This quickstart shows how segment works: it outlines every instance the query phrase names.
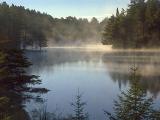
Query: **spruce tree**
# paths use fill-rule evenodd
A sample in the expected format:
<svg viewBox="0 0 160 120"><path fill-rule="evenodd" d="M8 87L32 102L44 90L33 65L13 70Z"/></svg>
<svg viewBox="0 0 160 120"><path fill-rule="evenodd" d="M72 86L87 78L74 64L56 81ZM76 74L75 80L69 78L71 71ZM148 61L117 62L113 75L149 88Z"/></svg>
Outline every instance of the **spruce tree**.
<svg viewBox="0 0 160 120"><path fill-rule="evenodd" d="M25 90L26 90L29 88L25 85L28 84L40 84L40 79L39 81L38 76L31 75L27 75L25 69L29 67L31 64L28 60L24 55L24 52L20 50L2 50L0 56L0 82L7 85L8 87L8 89L19 90L19 92Z"/></svg>
<svg viewBox="0 0 160 120"><path fill-rule="evenodd" d="M136 68L133 68L130 76L131 84L131 85L130 89L126 92L122 92L120 96L118 97L118 101L115 101L114 111L115 115L113 115L105 111L105 112L110 119L111 120L159 120L160 118L159 112L160 114L160 112L153 109L153 98L151 97L147 97L147 94L144 89L142 89L138 82L139 82L140 76L138 75L137 70Z"/></svg>
<svg viewBox="0 0 160 120"><path fill-rule="evenodd" d="M79 94L77 94L75 102L71 103L72 108L73 107L75 115L74 113L74 116L71 118L74 120L87 120L88 119L88 115L86 112L85 114L84 107L86 104L86 102L82 102L82 93L81 95L78 90L78 93Z"/></svg>
<svg viewBox="0 0 160 120"><path fill-rule="evenodd" d="M112 20L113 18L113 16L111 16L106 24L106 29L104 29L102 43L106 45L113 45L113 48L155 48L155 47L159 48L160 42L160 25L159 27L160 21L160 1L158 0L131 0L131 1L127 9L126 9L124 15L122 10L119 14L118 8L116 14L114 17L114 21Z"/></svg>
<svg viewBox="0 0 160 120"><path fill-rule="evenodd" d="M4 115L6 113L12 116L13 118L12 120L22 119L20 115L18 116L14 113L19 111L21 113L25 114L24 107L24 102L31 99L37 100L41 100L39 96L36 96L36 94L31 94L34 93L44 93L48 92L48 90L44 88L34 88L33 85L36 84L40 84L41 81L38 78L38 76L32 75L27 74L26 70L31 64L28 60L24 55L24 52L19 50L1 50L0 53L0 114ZM26 119L24 118L23 118L24 120ZM7 102L4 101L6 100Z"/></svg>

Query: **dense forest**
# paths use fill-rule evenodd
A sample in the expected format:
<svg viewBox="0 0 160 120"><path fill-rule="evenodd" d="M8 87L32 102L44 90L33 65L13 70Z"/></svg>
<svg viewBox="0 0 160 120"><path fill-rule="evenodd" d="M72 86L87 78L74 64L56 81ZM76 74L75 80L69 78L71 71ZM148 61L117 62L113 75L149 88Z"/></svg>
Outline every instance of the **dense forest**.
<svg viewBox="0 0 160 120"><path fill-rule="evenodd" d="M38 76L34 75L27 74L27 69L32 65L26 57L24 51L19 49L25 49L26 46L30 46L41 47L47 45L46 37L50 30L49 27L51 23L52 17L46 14L42 14L33 10L24 9L24 7L20 6L18 7L14 5L10 6L5 2L0 4L0 120L28 120L28 115L24 108L26 102L30 100L35 100L40 102L43 100L35 93L42 94L48 92L48 90L44 88L35 88L33 85L42 83Z"/></svg>
<svg viewBox="0 0 160 120"><path fill-rule="evenodd" d="M158 0L131 0L131 1L127 9L126 10L122 9L121 12L117 9L116 15L111 16L108 21L104 31L103 36L102 43L106 45L106 44L110 44L113 45L114 48L156 48L160 46L160 1Z"/></svg>
<svg viewBox="0 0 160 120"><path fill-rule="evenodd" d="M53 32L51 40L49 40L49 43L51 43L51 45L56 45L54 44L63 45L79 45L83 44L96 43L100 42L101 38L101 31L103 31L103 22L105 22L105 19L102 23L98 23L100 22L95 18L91 18L93 19L90 21L87 20L89 19L81 19L83 18L78 19L74 17L68 16L70 17L58 19L54 19Z"/></svg>
<svg viewBox="0 0 160 120"><path fill-rule="evenodd" d="M89 21L88 19L72 17L71 16L64 18L54 18L46 13L42 13L38 11L28 9L22 6L9 5L5 2L0 3L0 120L79 120L89 120L89 115L85 110L86 102L83 102L82 95L79 91L71 105L73 109L73 113L68 116L56 116L56 114L48 112L46 108L39 109L32 111L35 115L30 114L25 108L26 103L34 101L34 102L42 104L47 101L41 98L41 94L46 94L49 90L45 88L40 88L40 86L35 87L34 85L38 85L42 82L39 76L30 74L29 69L32 64L37 63L38 71L46 66L41 64L43 61L47 66L51 66L66 63L76 63L79 61L83 60L83 64L87 61L91 63L87 53L75 53L75 60L71 55L59 50L46 55L41 52L25 51L25 49L41 49L43 47L51 46L78 45L95 43L99 43L101 39L102 31L104 31L102 41L103 44L108 45L113 45L114 48L144 48L159 47L160 43L160 0L132 0L127 10L122 9L120 12L118 8L116 14L112 16L109 19L107 18L100 22L94 17ZM153 80L152 79L141 76L137 73L138 68L132 68L131 75L119 74L109 71L110 77L114 81L123 82L130 81L130 89L126 92L122 92L115 103L113 114L106 111L101 111L105 113L106 117L112 120L128 120L132 119L139 120L149 119L160 120L160 111L153 108L153 98L148 97L147 90L152 93L154 90L159 91L158 85L153 87L149 80ZM110 53L104 55L100 55L103 59L99 62L107 62L114 67L112 63L116 64L120 68L120 64L124 65L122 61L118 61L117 56L112 58ZM118 56L122 55L126 63L131 64L129 60L131 57L126 57L118 52ZM33 58L31 63L26 56L33 56L38 53L36 59ZM154 76L154 83L159 83L159 76ZM142 59L147 59L147 56L139 58L142 60L141 64L146 64ZM97 52L93 56L90 55L91 59L95 62L94 56ZM146 84L141 85L144 78ZM44 55L42 60L40 59L40 55ZM158 66L158 62L154 63ZM157 57L159 54L155 54ZM83 56L79 55L83 54Z"/></svg>
<svg viewBox="0 0 160 120"><path fill-rule="evenodd" d="M1 47L10 48L15 48L19 49L20 48L24 48L28 45L33 46L46 46L47 44L46 38L47 34L51 32L50 25L51 25L52 17L44 13L37 12L34 10L25 9L25 8L21 6L17 6L13 5L9 6L6 2L4 2L0 4L0 41Z"/></svg>
<svg viewBox="0 0 160 120"><path fill-rule="evenodd" d="M24 49L29 46L33 48L39 48L48 46L59 45L63 45L67 44L78 45L82 43L92 43L99 42L101 38L101 31L103 31L103 27L106 23L107 19L104 19L100 24L99 22L96 18L92 18L92 20L88 22L88 19L76 18L77 17L58 18L54 18L48 14L39 12L40 11L26 9L22 6L9 5L6 2L0 3L0 45L6 48L18 48Z"/></svg>
<svg viewBox="0 0 160 120"><path fill-rule="evenodd" d="M46 13L42 13L38 11L34 10L27 9L22 6L8 5L6 2L0 3L0 43L2 47L9 48L19 48L24 49L29 46L33 48L39 48L48 46L65 45L76 45L85 44L96 43L100 42L101 38L101 34L103 35L102 39L102 43L106 45L113 45L114 48L152 48L159 47L160 43L160 0L131 0L130 4L126 10L122 9L121 12L117 7L116 15L112 15L109 19L105 18L104 20L100 22L94 17L89 21L88 19L82 18L71 17L71 16L64 18L54 18ZM102 33L103 29L105 31Z"/></svg>
<svg viewBox="0 0 160 120"><path fill-rule="evenodd" d="M37 88L33 86L37 84L41 84L41 81L38 76L27 73L27 69L32 65L26 56L26 52L23 51L28 48L36 49L40 49L44 47L55 45L62 45L67 44L78 45L82 42L86 44L100 39L100 32L104 29L100 26L104 26L106 19L100 23L98 21L95 17L90 22L86 19L78 19L74 17L60 18L61 19L55 18L45 13L40 13L39 11L26 9L22 6L9 5L5 2L0 3L0 119L15 120L28 120L29 118L27 111L25 111L25 103L31 100L44 103L40 96L40 95L49 91L45 88Z"/></svg>

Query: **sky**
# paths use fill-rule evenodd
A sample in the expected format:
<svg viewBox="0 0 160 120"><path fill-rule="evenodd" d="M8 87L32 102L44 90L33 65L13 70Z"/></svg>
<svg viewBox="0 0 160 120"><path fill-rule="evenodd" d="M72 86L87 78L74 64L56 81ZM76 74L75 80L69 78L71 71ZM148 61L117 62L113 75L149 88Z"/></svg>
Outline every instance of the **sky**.
<svg viewBox="0 0 160 120"><path fill-rule="evenodd" d="M93 17L95 17L101 20L106 17L108 17L115 13L116 9L117 8L121 9L122 8L127 8L128 5L130 0L0 0L1 1L5 1L9 4L12 4L24 6L27 8L34 9L38 11L44 12L49 14L53 16L53 17L62 18L60 17L74 16L78 18L86 18L90 19Z"/></svg>

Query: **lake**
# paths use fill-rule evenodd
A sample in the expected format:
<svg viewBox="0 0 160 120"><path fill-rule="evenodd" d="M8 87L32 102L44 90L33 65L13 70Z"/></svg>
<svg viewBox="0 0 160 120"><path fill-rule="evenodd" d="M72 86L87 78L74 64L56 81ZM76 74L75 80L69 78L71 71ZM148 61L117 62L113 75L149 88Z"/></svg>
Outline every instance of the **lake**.
<svg viewBox="0 0 160 120"><path fill-rule="evenodd" d="M44 87L50 90L47 94L40 96L45 99L45 105L47 105L47 110L50 112L55 112L58 114L68 115L73 113L73 109L70 103L75 101L75 97L79 90L82 95L82 100L86 102L87 104L85 109L88 113L91 120L103 120L106 118L103 111L106 110L113 113L114 100L117 100L117 96L122 92L120 91L126 91L130 86L130 80L128 79L130 74L131 68L134 65L136 65L141 76L140 82L142 86L146 89L149 96L153 96L155 100L154 107L159 107L160 91L160 52L154 51L110 51L92 50L88 50L81 48L74 48L70 49L60 48L49 48L42 52L31 51L26 53L33 65L28 71L31 74L39 75L42 81L42 85L37 85L37 87ZM39 104L41 103L32 102L27 104L28 112L43 105Z"/></svg>

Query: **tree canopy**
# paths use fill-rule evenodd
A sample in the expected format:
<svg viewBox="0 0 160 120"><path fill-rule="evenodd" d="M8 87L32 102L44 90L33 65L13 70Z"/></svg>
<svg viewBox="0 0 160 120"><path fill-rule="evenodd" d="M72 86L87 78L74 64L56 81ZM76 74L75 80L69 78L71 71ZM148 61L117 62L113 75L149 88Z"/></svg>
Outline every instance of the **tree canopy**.
<svg viewBox="0 0 160 120"><path fill-rule="evenodd" d="M39 48L48 46L61 45L77 45L91 43L95 43L100 42L101 36L101 32L103 31L103 27L107 20L108 19L104 19L101 23L94 17L93 17L90 22L88 19L82 18L71 17L71 16L64 18L54 18L50 15L34 10L26 9L25 7L21 6L9 5L5 2L1 2L3 3L0 3L0 44L1 48L11 48L24 49L28 47L29 46L33 48Z"/></svg>
<svg viewBox="0 0 160 120"><path fill-rule="evenodd" d="M33 46L46 46L47 44L47 43L46 39L47 35L51 29L50 28L52 18L51 16L44 13L41 13L37 11L33 10L26 9L22 6L18 6L12 5L10 6L5 2L1 3L0 4L0 42L1 48L5 47L6 48L18 48L16 49L24 48L28 45Z"/></svg>
<svg viewBox="0 0 160 120"><path fill-rule="evenodd" d="M103 36L102 43L106 45L107 44L113 45L114 48L155 48L159 47L160 43L160 1L158 0L131 0L131 1L128 8L126 10L122 9L120 13L118 9L116 15L111 16L109 19L104 31Z"/></svg>

